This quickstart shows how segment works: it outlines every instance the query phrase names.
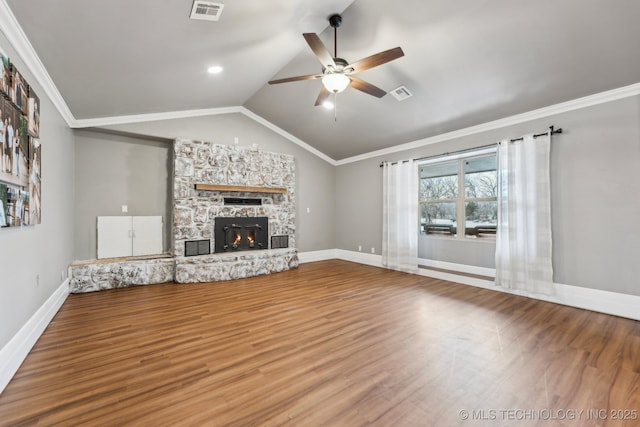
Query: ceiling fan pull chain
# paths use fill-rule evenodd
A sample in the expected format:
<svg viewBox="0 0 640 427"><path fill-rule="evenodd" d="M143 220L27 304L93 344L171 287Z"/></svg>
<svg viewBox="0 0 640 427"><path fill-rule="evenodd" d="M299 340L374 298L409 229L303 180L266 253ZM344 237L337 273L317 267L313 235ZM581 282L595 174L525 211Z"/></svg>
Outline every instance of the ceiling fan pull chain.
<svg viewBox="0 0 640 427"><path fill-rule="evenodd" d="M337 122L337 93L334 93L334 122Z"/></svg>

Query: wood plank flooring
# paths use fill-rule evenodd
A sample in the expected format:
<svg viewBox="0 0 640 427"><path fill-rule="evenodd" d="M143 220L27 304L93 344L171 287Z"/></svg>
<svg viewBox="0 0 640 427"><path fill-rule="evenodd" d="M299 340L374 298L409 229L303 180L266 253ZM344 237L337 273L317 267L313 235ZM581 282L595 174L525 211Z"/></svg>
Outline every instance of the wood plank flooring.
<svg viewBox="0 0 640 427"><path fill-rule="evenodd" d="M298 270L236 281L189 285L164 284L70 296L0 397L0 426L61 425L121 426L125 425L300 426L424 426L529 425L640 426L640 322L452 283L336 260L301 265Z"/></svg>

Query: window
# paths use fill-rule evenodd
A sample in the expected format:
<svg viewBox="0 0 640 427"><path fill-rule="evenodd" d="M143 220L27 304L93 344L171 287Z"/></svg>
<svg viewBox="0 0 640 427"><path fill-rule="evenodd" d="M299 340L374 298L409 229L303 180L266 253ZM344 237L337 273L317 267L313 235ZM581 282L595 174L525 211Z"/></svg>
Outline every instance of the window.
<svg viewBox="0 0 640 427"><path fill-rule="evenodd" d="M419 169L420 228L421 234L432 235L455 236L461 238L495 238L497 222L497 186L496 157L495 152L471 155L460 158L422 164ZM464 230L463 234L458 231Z"/></svg>

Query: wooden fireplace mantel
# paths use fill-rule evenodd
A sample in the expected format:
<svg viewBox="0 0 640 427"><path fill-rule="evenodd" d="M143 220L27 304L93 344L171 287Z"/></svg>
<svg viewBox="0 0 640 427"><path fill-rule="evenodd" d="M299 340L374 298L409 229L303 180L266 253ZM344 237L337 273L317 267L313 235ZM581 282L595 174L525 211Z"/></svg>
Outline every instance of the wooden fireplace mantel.
<svg viewBox="0 0 640 427"><path fill-rule="evenodd" d="M282 187L267 187L245 186L213 184L195 183L195 189L198 190L209 191L232 192L253 192L258 193L283 194L287 193L287 189Z"/></svg>

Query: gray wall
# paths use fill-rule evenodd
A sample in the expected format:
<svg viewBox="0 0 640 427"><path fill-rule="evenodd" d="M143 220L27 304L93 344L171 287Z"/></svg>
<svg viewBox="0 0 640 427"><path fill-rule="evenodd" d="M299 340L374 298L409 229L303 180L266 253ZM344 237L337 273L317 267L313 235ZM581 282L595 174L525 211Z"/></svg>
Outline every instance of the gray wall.
<svg viewBox="0 0 640 427"><path fill-rule="evenodd" d="M449 141L389 155L338 166L336 176L336 243L339 249L355 250L360 243L367 251L372 247L381 248L382 174L379 164L383 160L389 161L433 155L489 144L500 139L517 137L523 134L543 131L551 124L564 129L566 133L553 137L551 152L552 214L554 280L558 283L635 295L639 295L640 260L640 196L640 97L636 96ZM484 267L494 267L493 257L494 245L481 242L449 242L421 236L419 257Z"/></svg>
<svg viewBox="0 0 640 427"><path fill-rule="evenodd" d="M74 256L76 260L95 259L97 238L96 227L97 216L108 215L133 215L162 216L164 221L163 248L166 253L170 247L171 213L171 196L169 186L171 169L172 141L136 137L132 137L92 130L75 130L75 219L75 235ZM127 205L129 213L122 213L122 205Z"/></svg>
<svg viewBox="0 0 640 427"><path fill-rule="evenodd" d="M66 276L67 266L73 257L74 185L74 144L73 135L43 90L9 44L3 34L0 34L0 47L7 53L39 95L41 102L41 131L40 136L42 160L41 168L42 176L42 224L30 226L0 229L0 348L4 347L8 342L64 281L61 275ZM35 279L39 275L39 286Z"/></svg>
<svg viewBox="0 0 640 427"><path fill-rule="evenodd" d="M335 204L334 190L335 186L335 167L306 150L242 114L231 114L170 120L114 126L109 127L111 130L171 139L182 138L232 145L236 136L241 146L251 146L258 143L260 150L289 154L295 156L296 168L296 244L299 251L304 252L335 248L334 222ZM121 204L115 200L111 204L117 207ZM89 220L79 216L78 220L84 222ZM156 185L169 185L168 181ZM114 194L107 197L118 197Z"/></svg>

